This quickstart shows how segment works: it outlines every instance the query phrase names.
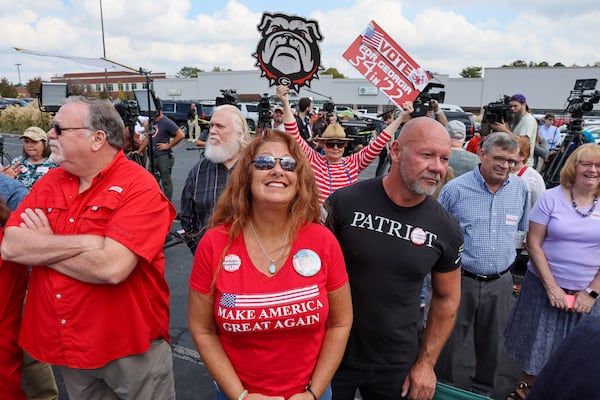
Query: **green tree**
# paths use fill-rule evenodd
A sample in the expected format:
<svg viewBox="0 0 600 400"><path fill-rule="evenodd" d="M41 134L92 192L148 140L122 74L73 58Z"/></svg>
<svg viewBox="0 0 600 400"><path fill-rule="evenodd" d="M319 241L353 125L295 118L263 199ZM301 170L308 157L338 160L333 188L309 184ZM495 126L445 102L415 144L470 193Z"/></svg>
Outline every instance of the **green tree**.
<svg viewBox="0 0 600 400"><path fill-rule="evenodd" d="M177 75L181 76L185 78L197 78L199 73L204 72L204 71L196 67L187 66L183 66L185 67L181 68Z"/></svg>
<svg viewBox="0 0 600 400"><path fill-rule="evenodd" d="M460 76L464 78L481 78L482 76L482 67L480 66L470 66L465 68L460 72Z"/></svg>
<svg viewBox="0 0 600 400"><path fill-rule="evenodd" d="M28 92L30 97L37 97L41 88L42 78L38 76L38 77L33 78L28 81L25 86L27 91Z"/></svg>
<svg viewBox="0 0 600 400"><path fill-rule="evenodd" d="M554 66L551 67L565 67L565 65L563 63L559 62L558 62L552 65Z"/></svg>
<svg viewBox="0 0 600 400"><path fill-rule="evenodd" d="M232 69L231 68L227 68L227 69L222 67L216 66L214 66L212 70L212 72L219 72L232 71Z"/></svg>
<svg viewBox="0 0 600 400"><path fill-rule="evenodd" d="M0 96L3 97L16 98L18 94L17 91L16 87L11 83L4 77L0 80Z"/></svg>
<svg viewBox="0 0 600 400"><path fill-rule="evenodd" d="M528 67L528 65L525 61L521 60L515 60L517 61L513 61L511 64L507 65L502 65L502 67Z"/></svg>
<svg viewBox="0 0 600 400"><path fill-rule="evenodd" d="M341 73L335 68L327 68L327 69L321 72L320 74L323 75L332 75L333 77L333 79L346 79L346 76Z"/></svg>

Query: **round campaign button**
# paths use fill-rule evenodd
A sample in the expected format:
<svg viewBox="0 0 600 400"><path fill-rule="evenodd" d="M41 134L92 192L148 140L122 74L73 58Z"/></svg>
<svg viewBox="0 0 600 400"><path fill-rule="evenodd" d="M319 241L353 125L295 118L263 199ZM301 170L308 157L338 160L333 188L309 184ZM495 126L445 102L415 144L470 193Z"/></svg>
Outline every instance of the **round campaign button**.
<svg viewBox="0 0 600 400"><path fill-rule="evenodd" d="M300 249L293 257L293 265L296 272L305 277L313 276L320 271L321 267L321 262L320 258L318 254L312 250L308 249Z"/></svg>
<svg viewBox="0 0 600 400"><path fill-rule="evenodd" d="M240 267L241 265L241 260L239 256L235 254L229 254L224 257L224 259L222 265L224 270L228 272L233 272L237 271Z"/></svg>
<svg viewBox="0 0 600 400"><path fill-rule="evenodd" d="M420 246L424 244L426 240L426 233L423 229L419 228L414 228L410 235L411 242L416 245Z"/></svg>

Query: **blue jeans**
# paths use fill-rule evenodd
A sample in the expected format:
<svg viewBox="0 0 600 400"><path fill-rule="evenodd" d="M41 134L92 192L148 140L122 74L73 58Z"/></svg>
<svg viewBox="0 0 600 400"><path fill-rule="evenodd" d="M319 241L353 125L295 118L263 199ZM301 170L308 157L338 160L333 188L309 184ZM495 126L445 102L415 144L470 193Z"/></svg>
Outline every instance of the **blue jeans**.
<svg viewBox="0 0 600 400"><path fill-rule="evenodd" d="M221 391L219 387L215 381L214 383L216 392L215 397L216 400L229 400L225 393ZM331 400L332 398L332 394L331 385L328 385L325 391L319 400Z"/></svg>

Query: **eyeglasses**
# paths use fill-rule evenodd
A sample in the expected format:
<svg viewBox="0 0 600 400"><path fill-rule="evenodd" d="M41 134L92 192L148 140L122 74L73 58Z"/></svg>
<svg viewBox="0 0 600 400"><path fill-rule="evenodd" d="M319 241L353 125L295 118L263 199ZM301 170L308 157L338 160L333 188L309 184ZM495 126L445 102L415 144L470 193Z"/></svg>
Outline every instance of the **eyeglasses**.
<svg viewBox="0 0 600 400"><path fill-rule="evenodd" d="M92 130L91 128L83 126L84 127L69 127L67 128L63 127L61 128L57 123L53 123L52 125L52 129L56 132L57 136L59 136L61 135L63 131L73 130L84 129L88 130Z"/></svg>
<svg viewBox="0 0 600 400"><path fill-rule="evenodd" d="M508 159L504 157L499 156L495 156L494 155L493 160L496 165L502 166L506 163L508 163L509 167L511 168L517 165L518 164L518 160L510 159Z"/></svg>
<svg viewBox="0 0 600 400"><path fill-rule="evenodd" d="M596 163L585 161L580 161L577 163L583 167L583 168L588 169L592 168L593 167L598 170L600 170L600 163Z"/></svg>
<svg viewBox="0 0 600 400"><path fill-rule="evenodd" d="M284 157L280 158L271 156L260 156L255 158L252 162L256 170L270 170L274 168L278 160L280 165L283 170L291 172L295 171L297 166L297 162L294 158L290 157Z"/></svg>
<svg viewBox="0 0 600 400"><path fill-rule="evenodd" d="M325 144L326 147L330 149L336 147L340 149L342 149L346 147L347 142L343 141L326 141Z"/></svg>

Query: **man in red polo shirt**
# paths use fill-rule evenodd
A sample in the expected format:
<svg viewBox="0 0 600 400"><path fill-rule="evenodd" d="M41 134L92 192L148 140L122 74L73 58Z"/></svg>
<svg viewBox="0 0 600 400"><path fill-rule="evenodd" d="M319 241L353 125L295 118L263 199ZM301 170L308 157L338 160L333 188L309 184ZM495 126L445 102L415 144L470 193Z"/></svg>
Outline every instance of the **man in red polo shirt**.
<svg viewBox="0 0 600 400"><path fill-rule="evenodd" d="M127 159L122 151L124 126L119 114L108 101L72 96L58 111L48 137L54 157L61 165L41 178L7 222L1 249L3 259L33 266L20 334L19 343L36 359L59 366L70 398L90 398L91 392L99 398L140 399L174 399L175 395L169 337L169 290L164 275L165 261L162 246L175 215L174 208L164 195L153 177L140 166Z"/></svg>

